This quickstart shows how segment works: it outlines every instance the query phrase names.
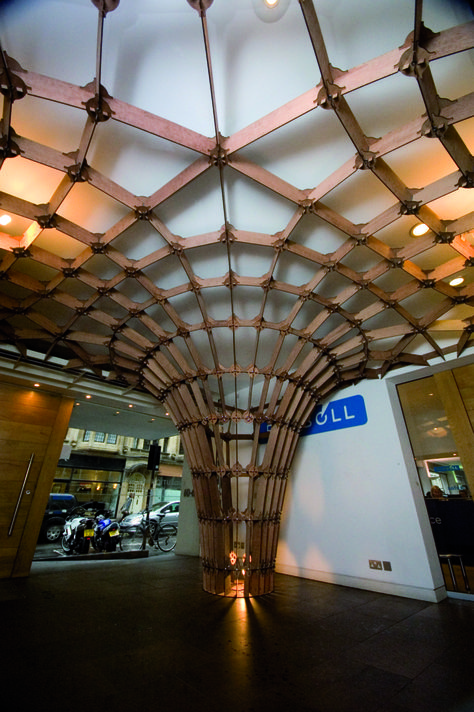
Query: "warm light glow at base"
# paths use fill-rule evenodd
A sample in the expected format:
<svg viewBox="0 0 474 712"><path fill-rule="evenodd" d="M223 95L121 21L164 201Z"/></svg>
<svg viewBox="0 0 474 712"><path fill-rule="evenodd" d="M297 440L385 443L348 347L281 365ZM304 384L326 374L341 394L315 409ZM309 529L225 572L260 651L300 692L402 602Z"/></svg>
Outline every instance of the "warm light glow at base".
<svg viewBox="0 0 474 712"><path fill-rule="evenodd" d="M229 595L235 595L235 597L244 597L244 582L240 580L238 580L232 585L231 590L231 594Z"/></svg>
<svg viewBox="0 0 474 712"><path fill-rule="evenodd" d="M253 594L246 593L244 580L239 578L240 579L233 580L230 586L225 593L218 594L223 597L230 598L235 598L244 599L253 598Z"/></svg>

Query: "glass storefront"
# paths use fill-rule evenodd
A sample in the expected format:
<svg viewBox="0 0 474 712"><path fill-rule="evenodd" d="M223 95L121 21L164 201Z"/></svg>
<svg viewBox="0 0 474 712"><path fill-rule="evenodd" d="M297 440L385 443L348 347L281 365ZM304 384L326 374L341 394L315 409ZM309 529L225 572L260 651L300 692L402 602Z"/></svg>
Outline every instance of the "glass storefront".
<svg viewBox="0 0 474 712"><path fill-rule="evenodd" d="M117 508L121 487L123 472L80 468L58 467L52 489L52 493L65 493L75 495L79 504L94 501L104 502L106 509L115 514Z"/></svg>

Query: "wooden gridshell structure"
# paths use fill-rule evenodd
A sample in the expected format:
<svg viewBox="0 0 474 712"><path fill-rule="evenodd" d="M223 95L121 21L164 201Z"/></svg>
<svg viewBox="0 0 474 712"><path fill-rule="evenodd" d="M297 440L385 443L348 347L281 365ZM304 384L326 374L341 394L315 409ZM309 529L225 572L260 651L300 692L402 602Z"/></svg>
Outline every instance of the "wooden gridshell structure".
<svg viewBox="0 0 474 712"><path fill-rule="evenodd" d="M60 177L46 201L34 202L14 192L13 184L1 183L0 207L21 219L24 230L0 234L0 341L18 351L20 361L32 350L66 367L150 392L166 407L180 433L192 475L200 531L205 590L216 594L254 596L272 591L281 514L288 477L299 436L314 408L337 390L367 378L378 378L399 365L423 365L454 352L459 355L472 346L474 291L474 211L462 209L446 218L435 210L436 201L451 195L473 196L474 92L445 100L439 95L432 67L437 61L469 52L474 46L474 22L433 32L424 26L422 0L414 1L412 31L386 53L346 71L334 68L313 1L298 2L305 30L300 39L310 47L319 83L225 138L221 131L208 17L214 10L212 0L188 0L188 9L201 27L214 132L211 138L111 95L101 82L107 55L103 47L105 22L121 9L118 0L91 0L98 13L95 78L81 86L33 72L14 57L14 47L2 50L0 90L3 96L0 180L16 162L44 166ZM246 149L271 136L275 142L286 127L306 116L326 116L342 131L350 148L346 160L306 190L279 176ZM93 148L115 123L187 150L194 158L177 174L145 196L130 191L95 165ZM352 93L399 75L416 89L422 110L377 139L367 135L350 104ZM75 150L64 151L26 134L27 120L14 129L17 109L32 99L74 108L84 120ZM289 208L289 216L277 232L241 229L230 221L229 175L268 191ZM175 199L194 201L191 187L211 174L216 184L221 220L214 230L181 237L168 227L165 206ZM430 181L414 189L388 158L415 142L427 142L448 157L449 170L437 171L433 161ZM91 231L69 206L83 186L119 206L119 214L104 231ZM356 190L355 180L365 181L363 191L383 191L385 202L363 223L346 218L337 197L348 182ZM203 265L217 256L226 269L202 276ZM266 267L259 275L244 269L263 254ZM408 228L423 222L429 230L420 238L409 237ZM463 273L463 287L450 286L448 279ZM172 272L183 276L168 287L165 279ZM332 239L311 238L325 229ZM63 237L61 250L53 247L56 236Z"/></svg>

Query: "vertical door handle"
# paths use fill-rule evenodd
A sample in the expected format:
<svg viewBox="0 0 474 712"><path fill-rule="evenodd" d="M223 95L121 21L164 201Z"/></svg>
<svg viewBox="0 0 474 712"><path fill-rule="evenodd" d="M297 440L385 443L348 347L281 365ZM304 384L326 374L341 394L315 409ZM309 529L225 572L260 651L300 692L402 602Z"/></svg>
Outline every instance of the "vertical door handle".
<svg viewBox="0 0 474 712"><path fill-rule="evenodd" d="M15 508L10 525L8 531L8 536L12 535L16 520L27 481L31 468L34 457L34 453L32 453L30 457L20 492L17 501Z"/></svg>

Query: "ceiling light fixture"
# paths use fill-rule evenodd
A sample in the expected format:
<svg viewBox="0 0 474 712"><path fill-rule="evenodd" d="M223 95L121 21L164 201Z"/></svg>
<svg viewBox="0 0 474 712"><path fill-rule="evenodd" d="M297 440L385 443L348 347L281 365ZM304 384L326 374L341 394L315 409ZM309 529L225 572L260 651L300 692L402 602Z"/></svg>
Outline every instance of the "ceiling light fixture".
<svg viewBox="0 0 474 712"><path fill-rule="evenodd" d="M274 22L280 20L288 9L291 0L252 0L255 14L264 22Z"/></svg>
<svg viewBox="0 0 474 712"><path fill-rule="evenodd" d="M92 396L88 394L84 397L87 399L91 399L92 397Z"/></svg>
<svg viewBox="0 0 474 712"><path fill-rule="evenodd" d="M423 223L419 223L410 229L410 235L413 237L419 237L425 234L430 230L429 226Z"/></svg>
<svg viewBox="0 0 474 712"><path fill-rule="evenodd" d="M11 222L12 218L8 215L4 214L5 215L0 216L0 225L6 226L7 225Z"/></svg>
<svg viewBox="0 0 474 712"><path fill-rule="evenodd" d="M458 277L451 280L450 279L449 285L454 287L457 286L461 285L464 281L464 278L462 277Z"/></svg>

